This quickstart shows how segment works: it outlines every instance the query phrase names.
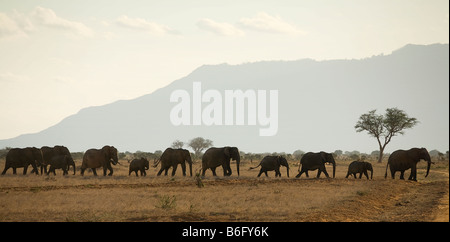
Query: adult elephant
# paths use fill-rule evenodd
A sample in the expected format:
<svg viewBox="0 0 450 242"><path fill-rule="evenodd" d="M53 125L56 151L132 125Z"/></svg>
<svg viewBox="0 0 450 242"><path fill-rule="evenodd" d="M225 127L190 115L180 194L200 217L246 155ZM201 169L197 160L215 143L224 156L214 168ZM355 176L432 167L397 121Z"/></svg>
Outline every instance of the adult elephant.
<svg viewBox="0 0 450 242"><path fill-rule="evenodd" d="M111 164L115 165L119 163L118 161L117 150L114 146L110 146L106 145L101 149L90 149L85 152L83 158L81 169L80 168L82 177L86 168L91 168L95 176L97 176L96 169L97 168L103 167L103 175L106 176L106 171L109 170L108 176L111 176L113 174L113 170Z"/></svg>
<svg viewBox="0 0 450 242"><path fill-rule="evenodd" d="M349 164L348 171L346 177L347 178L349 177L347 176L353 175L355 179L356 178L356 174L359 173L359 179L361 179L363 174L365 175L368 180L369 178L367 170L371 172L370 180L371 179L373 178L373 168L371 164L372 163L361 161L353 161L353 162Z"/></svg>
<svg viewBox="0 0 450 242"><path fill-rule="evenodd" d="M411 169L411 173L408 179L409 180L417 181L417 167L416 169L417 164L420 160L424 160L428 162L427 169L425 177L427 177L429 173L432 162L429 154L426 148L412 148L408 150L397 150L392 153L389 157L388 162L386 168L385 179L387 176L387 170L390 166L391 176L394 180L396 171L400 171L400 179L404 179L404 172L409 169Z"/></svg>
<svg viewBox="0 0 450 242"><path fill-rule="evenodd" d="M287 169L287 177L289 177L289 166L287 160L282 156L265 156L261 161L258 166L254 167L250 167L249 170L254 169L260 166L261 166L260 172L259 173L257 177L261 177L259 176L264 172L267 178L268 175L266 171L270 171L274 170L275 172L275 177L280 176L281 178L280 167L281 166L285 166Z"/></svg>
<svg viewBox="0 0 450 242"><path fill-rule="evenodd" d="M321 151L317 153L309 152L303 155L300 162L301 164L301 171L299 167L299 174L295 178L299 178L304 172L308 178L309 177L308 172L310 170L314 170L318 169L317 178L319 178L322 172L326 175L327 179L329 176L327 172L325 167L325 163L331 163L333 166L333 178L335 178L335 172L336 164L334 158L332 154Z"/></svg>
<svg viewBox="0 0 450 242"><path fill-rule="evenodd" d="M217 148L215 147L209 148L204 154L202 158L202 176L205 176L206 169L211 169L213 176L217 176L215 171L218 166L222 166L224 174L224 176L231 176L232 172L230 165L230 159L235 160L237 169L238 177L239 175L240 155L239 151L237 147L225 147Z"/></svg>
<svg viewBox="0 0 450 242"><path fill-rule="evenodd" d="M172 167L172 176L174 176L176 172L179 163L180 164L181 164L183 175L184 176L186 176L186 166L185 162L187 161L189 165L190 175L191 177L192 175L192 160L189 151L184 149L179 149L167 148L163 153L156 163L152 166L156 168L158 164L161 163L161 167L158 173L157 172L157 176L160 176L163 170L165 171L165 175L167 176L169 167Z"/></svg>
<svg viewBox="0 0 450 242"><path fill-rule="evenodd" d="M8 151L6 156L5 167L2 173L3 176L9 168L13 168L13 174L17 174L16 171L17 168L23 168L23 174L26 175L28 167L30 164L33 168L32 174L34 171L38 175L37 169L37 165L41 164L43 160L41 150L35 147L29 147L25 148L14 148Z"/></svg>
<svg viewBox="0 0 450 242"><path fill-rule="evenodd" d="M68 148L64 146L59 145L55 145L57 146L51 147L45 146L41 147L42 154L43 158L43 161L41 165L40 163L41 169L41 174L47 174L47 165L50 165L55 157L66 156L68 160L69 166L67 169L69 169L71 165L72 167L73 165L73 175L75 175L76 171L75 164L70 152Z"/></svg>

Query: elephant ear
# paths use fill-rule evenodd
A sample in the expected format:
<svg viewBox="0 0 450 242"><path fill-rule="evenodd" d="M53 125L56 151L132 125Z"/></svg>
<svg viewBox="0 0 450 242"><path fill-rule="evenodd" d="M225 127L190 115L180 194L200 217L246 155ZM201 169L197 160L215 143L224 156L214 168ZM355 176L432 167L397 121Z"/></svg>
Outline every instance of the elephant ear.
<svg viewBox="0 0 450 242"><path fill-rule="evenodd" d="M224 150L224 154L228 157L230 157L230 147L225 147Z"/></svg>
<svg viewBox="0 0 450 242"><path fill-rule="evenodd" d="M321 157L324 163L325 162L327 161L327 153L323 152L320 152Z"/></svg>
<svg viewBox="0 0 450 242"><path fill-rule="evenodd" d="M280 165L282 161L282 156L278 155L280 156L277 156L277 164L279 164Z"/></svg>

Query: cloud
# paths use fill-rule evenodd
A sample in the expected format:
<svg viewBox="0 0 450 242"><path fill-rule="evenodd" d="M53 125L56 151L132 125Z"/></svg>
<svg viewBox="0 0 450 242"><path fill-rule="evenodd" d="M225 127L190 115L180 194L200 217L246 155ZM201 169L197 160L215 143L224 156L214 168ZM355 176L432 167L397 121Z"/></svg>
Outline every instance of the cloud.
<svg viewBox="0 0 450 242"><path fill-rule="evenodd" d="M7 83L22 83L32 80L27 76L16 74L9 72L0 72L0 83L4 84Z"/></svg>
<svg viewBox="0 0 450 242"><path fill-rule="evenodd" d="M170 27L152 22L150 22L144 19L140 18L131 18L125 15L122 15L117 19L116 24L122 27L123 27L136 30L145 31L151 33L151 34L160 36L168 34L175 34L175 35L179 34L179 32L170 28Z"/></svg>
<svg viewBox="0 0 450 242"><path fill-rule="evenodd" d="M16 20L14 17L11 17L6 14L2 13L0 13L0 38L4 37L17 36L27 36L25 29L22 25L21 27L21 22Z"/></svg>
<svg viewBox="0 0 450 242"><path fill-rule="evenodd" d="M216 22L210 19L204 18L199 20L196 24L200 29L220 35L227 36L240 36L244 35L244 32L231 24L227 23L222 23Z"/></svg>
<svg viewBox="0 0 450 242"><path fill-rule="evenodd" d="M299 29L295 26L285 21L278 16L272 16L264 12L260 12L255 16L251 18L241 18L237 25L247 29L271 33L294 34L305 34L305 32Z"/></svg>
<svg viewBox="0 0 450 242"><path fill-rule="evenodd" d="M38 6L32 11L31 15L33 19L37 24L55 29L60 30L68 31L75 34L80 36L89 37L93 35L93 31L88 27L81 22L71 21L57 16L55 12L51 9L44 8Z"/></svg>

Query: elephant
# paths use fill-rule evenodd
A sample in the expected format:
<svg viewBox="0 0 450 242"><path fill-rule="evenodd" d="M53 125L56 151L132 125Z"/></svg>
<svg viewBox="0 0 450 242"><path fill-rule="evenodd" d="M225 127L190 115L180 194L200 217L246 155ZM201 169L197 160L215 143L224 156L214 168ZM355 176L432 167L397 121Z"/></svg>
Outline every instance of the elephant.
<svg viewBox="0 0 450 242"><path fill-rule="evenodd" d="M374 178L373 177L373 168L371 163L362 161L353 161L353 162L349 164L348 171L346 178L353 174L353 175L356 179L356 173L360 173L359 178L360 179L361 179L363 174L365 175L368 180L369 178L367 171L371 171L371 174L370 179Z"/></svg>
<svg viewBox="0 0 450 242"><path fill-rule="evenodd" d="M9 168L13 168L13 174L17 174L15 169L23 167L23 175L26 175L29 164L33 167L32 173L34 172L38 175L37 169L37 165L41 164L43 161L41 150L35 147L28 147L26 148L14 148L8 151L6 156L5 167L2 173L3 176Z"/></svg>
<svg viewBox="0 0 450 242"><path fill-rule="evenodd" d="M231 176L232 172L230 165L230 159L236 160L237 173L239 177L240 154L237 147L226 147L217 148L215 147L209 148L204 154L202 158L202 176L205 176L206 169L211 169L213 176L217 176L215 171L218 166L222 165L224 176Z"/></svg>
<svg viewBox="0 0 450 242"><path fill-rule="evenodd" d="M113 172L112 168L111 163L114 165L119 164L118 159L117 153L118 153L117 149L113 146L106 145L101 149L89 149L84 153L83 158L81 169L81 175L83 176L86 168L91 168L95 176L97 177L96 168L103 167L103 175L106 176L107 169L110 171L107 176L112 176Z"/></svg>
<svg viewBox="0 0 450 242"><path fill-rule="evenodd" d="M67 156L70 160L68 170L70 167L70 165L73 166L73 175L75 175L76 171L75 164L70 153L70 152L67 147L59 145L55 145L57 146L51 147L45 146L41 147L42 154L43 158L43 162L40 164L41 168L41 174L47 174L47 165L50 165L51 161L54 157L61 156Z"/></svg>
<svg viewBox="0 0 450 242"><path fill-rule="evenodd" d="M249 170L254 169L260 166L261 166L260 172L259 173L257 177L261 177L259 176L264 172L267 178L268 175L266 171L270 171L275 170L275 177L279 176L280 177L281 177L280 168L281 164L287 168L287 177L289 177L289 166L287 160L282 156L265 156L261 161L258 166L254 167L250 167Z"/></svg>
<svg viewBox="0 0 450 242"><path fill-rule="evenodd" d="M332 154L321 151L321 152L317 153L309 152L303 155L300 162L301 164L301 171L299 166L299 174L295 178L299 178L304 172L308 178L309 177L308 172L310 170L314 170L318 169L317 178L319 178L322 172L326 175L327 179L329 176L327 172L325 167L325 163L331 163L333 166L333 178L335 178L335 172L336 164Z"/></svg>
<svg viewBox="0 0 450 242"><path fill-rule="evenodd" d="M52 171L54 175L56 175L55 170L56 169L62 169L63 171L63 175L64 175L68 174L68 170L71 164L74 168L75 166L74 162L71 156L65 155L57 155L52 158L48 164L50 165L49 171L47 173L48 176Z"/></svg>
<svg viewBox="0 0 450 242"><path fill-rule="evenodd" d="M144 158L139 158L141 159L134 159L130 162L129 169L129 175L134 171L137 177L138 175L138 171L140 171L141 175L142 176L146 176L146 170L150 169L149 168L149 162L148 160Z"/></svg>
<svg viewBox="0 0 450 242"><path fill-rule="evenodd" d="M400 170L400 179L404 179L404 174L405 170L411 169L411 173L408 179L409 180L417 181L417 167L416 169L417 164L420 160L424 160L428 162L427 169L425 177L427 177L429 173L432 162L429 154L426 148L412 148L408 150L396 150L389 156L388 161L386 168L385 178L387 178L387 170L390 166L391 175L393 180L395 177L395 173Z"/></svg>
<svg viewBox="0 0 450 242"><path fill-rule="evenodd" d="M181 164L183 175L184 176L186 176L186 166L185 162L187 161L189 165L190 175L191 177L192 175L192 161L189 150L184 149L179 149L167 148L163 153L156 163L152 166L156 168L158 164L161 163L161 167L158 173L157 172L157 176L160 176L164 169L165 173L166 177L167 176L168 170L171 166L172 168L172 176L174 176L176 172L179 163L180 164Z"/></svg>

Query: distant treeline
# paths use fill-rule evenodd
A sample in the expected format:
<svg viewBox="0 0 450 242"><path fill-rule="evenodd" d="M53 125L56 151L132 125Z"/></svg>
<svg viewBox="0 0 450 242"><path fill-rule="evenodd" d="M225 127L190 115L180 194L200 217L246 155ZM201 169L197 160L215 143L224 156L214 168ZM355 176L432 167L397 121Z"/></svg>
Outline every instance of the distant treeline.
<svg viewBox="0 0 450 242"><path fill-rule="evenodd" d="M279 155L284 156L287 160L291 160L299 161L305 152L301 150L296 150L292 153L280 152L272 152L256 153L240 151L241 159L243 161L248 161L252 162L259 161L264 157L268 155ZM342 160L347 161L354 160L369 161L378 159L379 152L378 150L374 151L369 154L356 151L347 151L337 150L333 152L333 156L338 160ZM136 158L145 158L151 161L155 161L162 155L163 151L161 150L157 150L153 152L140 151L132 152L127 151L118 153L118 158L121 160L125 160L130 161ZM428 152L434 160L440 161L444 160L449 159L449 150L443 153L435 149ZM82 160L84 152L71 152L72 158L75 160ZM7 147L0 150L0 159L5 158L7 153L12 147ZM197 160L201 159L201 155L197 157L194 152L191 152L191 156ZM389 157L389 153L384 153L385 157Z"/></svg>

